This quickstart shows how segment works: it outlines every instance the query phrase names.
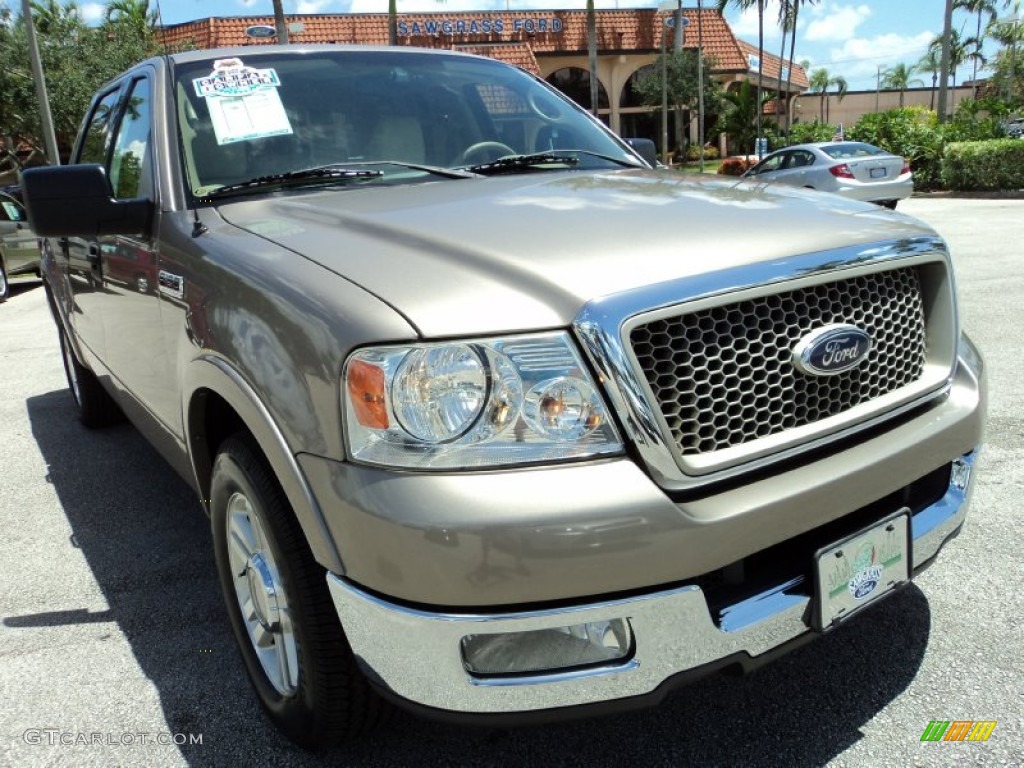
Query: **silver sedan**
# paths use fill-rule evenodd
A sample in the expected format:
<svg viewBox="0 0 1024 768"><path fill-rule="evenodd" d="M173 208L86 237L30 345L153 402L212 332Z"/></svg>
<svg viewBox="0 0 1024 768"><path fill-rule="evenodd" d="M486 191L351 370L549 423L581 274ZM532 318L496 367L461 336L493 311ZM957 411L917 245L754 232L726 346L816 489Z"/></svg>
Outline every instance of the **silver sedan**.
<svg viewBox="0 0 1024 768"><path fill-rule="evenodd" d="M913 179L909 161L870 144L850 141L794 145L774 152L746 172L744 177L837 193L845 197L895 208L898 201L911 196L913 189Z"/></svg>

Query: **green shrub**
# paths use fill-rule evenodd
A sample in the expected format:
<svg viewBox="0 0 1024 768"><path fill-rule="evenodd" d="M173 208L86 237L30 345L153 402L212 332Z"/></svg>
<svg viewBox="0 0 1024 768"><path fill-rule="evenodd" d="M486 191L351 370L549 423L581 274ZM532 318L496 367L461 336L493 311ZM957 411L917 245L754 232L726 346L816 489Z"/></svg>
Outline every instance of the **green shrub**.
<svg viewBox="0 0 1024 768"><path fill-rule="evenodd" d="M966 141L980 141L1004 137L1002 125L1010 113L1009 107L1003 102L991 96L978 100L966 98L959 102L952 120L944 128L944 137L947 143Z"/></svg>
<svg viewBox="0 0 1024 768"><path fill-rule="evenodd" d="M717 173L732 176L739 176L756 163L756 161L738 157L728 158L722 162L718 169Z"/></svg>
<svg viewBox="0 0 1024 768"><path fill-rule="evenodd" d="M866 114L847 132L847 139L870 143L909 160L914 174L914 189L927 190L939 188L942 152L945 141L943 129L938 123L935 113L923 107L914 106L894 109L883 112Z"/></svg>
<svg viewBox="0 0 1024 768"><path fill-rule="evenodd" d="M984 141L957 142L946 145L941 165L941 180L946 187L953 190L1011 190L1024 189L1024 140L1004 138Z"/></svg>
<svg viewBox="0 0 1024 768"><path fill-rule="evenodd" d="M825 123L821 123L816 119L811 122L806 122L796 123L791 126L789 138L789 145L818 142L823 141L830 141L836 133L836 126Z"/></svg>
<svg viewBox="0 0 1024 768"><path fill-rule="evenodd" d="M699 149L697 145L691 144L688 149L686 155L687 161L694 162L698 161L700 157ZM703 154L705 160L716 160L719 156L719 152L717 148L712 146L705 146Z"/></svg>

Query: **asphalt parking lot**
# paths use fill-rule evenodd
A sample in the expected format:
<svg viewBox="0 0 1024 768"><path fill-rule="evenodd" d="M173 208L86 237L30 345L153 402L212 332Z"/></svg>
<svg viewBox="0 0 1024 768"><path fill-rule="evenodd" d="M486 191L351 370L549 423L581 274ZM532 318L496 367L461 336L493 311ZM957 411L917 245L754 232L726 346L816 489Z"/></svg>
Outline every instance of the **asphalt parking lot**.
<svg viewBox="0 0 1024 768"><path fill-rule="evenodd" d="M39 282L15 285L0 317L0 766L75 765L472 766L839 766L1024 765L1024 569L1020 543L1024 481L1024 358L1021 354L1024 288L1024 200L914 199L901 203L900 210L930 222L951 243L959 287L962 324L986 354L991 396L987 436L968 523L962 534L918 581L853 622L747 677L711 677L674 693L658 708L638 713L520 729L467 728L421 720L400 712L381 733L325 755L311 757L290 746L265 721L246 681L217 588L207 522L190 491L130 425L91 433L77 424L64 378L56 337ZM997 727L985 743L921 743L922 732L931 720L996 720Z"/></svg>

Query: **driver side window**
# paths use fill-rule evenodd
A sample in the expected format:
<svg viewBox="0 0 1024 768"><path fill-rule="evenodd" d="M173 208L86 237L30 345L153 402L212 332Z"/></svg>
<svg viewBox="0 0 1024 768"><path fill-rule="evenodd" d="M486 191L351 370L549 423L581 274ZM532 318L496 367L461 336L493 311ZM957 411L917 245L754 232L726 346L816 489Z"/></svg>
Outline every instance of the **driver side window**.
<svg viewBox="0 0 1024 768"><path fill-rule="evenodd" d="M153 196L151 173L150 148L151 104L149 80L143 78L135 81L127 98L121 119L116 131L116 138L110 164L109 175L115 198L122 199Z"/></svg>
<svg viewBox="0 0 1024 768"><path fill-rule="evenodd" d="M756 174L758 174L775 171L780 169L786 156L785 154L780 154L773 157L770 157L763 161L756 169Z"/></svg>
<svg viewBox="0 0 1024 768"><path fill-rule="evenodd" d="M116 110L120 89L116 88L100 99L92 113L81 144L76 162L86 164L98 163L105 166L109 142L109 136L108 127L112 117Z"/></svg>

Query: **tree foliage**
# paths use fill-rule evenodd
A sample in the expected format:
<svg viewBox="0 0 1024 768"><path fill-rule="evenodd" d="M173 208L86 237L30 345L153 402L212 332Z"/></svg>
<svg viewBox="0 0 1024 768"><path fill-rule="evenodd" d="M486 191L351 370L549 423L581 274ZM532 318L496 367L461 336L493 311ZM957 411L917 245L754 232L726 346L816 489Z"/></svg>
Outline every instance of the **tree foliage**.
<svg viewBox="0 0 1024 768"><path fill-rule="evenodd" d="M848 131L847 138L867 142L909 159L913 170L915 189L926 190L939 188L941 184L941 163L946 145L953 142L982 141L1001 137L1000 120L988 113L995 106L967 99L959 103L953 119L944 124L939 123L935 112L919 106L900 108L865 115Z"/></svg>
<svg viewBox="0 0 1024 768"><path fill-rule="evenodd" d="M33 4L36 34L61 157L67 158L92 95L102 84L139 61L158 52L152 22L156 19L147 12L148 3L127 1L113 4L120 7L98 27L90 27L83 21L74 4L64 6L54 0ZM5 148L0 164L0 168L21 164L13 150L19 142L40 150L44 146L37 99L31 74L25 23L23 17L11 15L5 24L0 24L0 138ZM141 25L137 14L140 10L149 23Z"/></svg>
<svg viewBox="0 0 1024 768"><path fill-rule="evenodd" d="M729 136L736 151L742 154L748 154L753 152L755 140L758 134L758 119L757 90L747 81L743 81L737 90L725 91L722 96L726 106L724 114L719 120L717 127L719 131ZM763 94L762 104L771 99L771 95Z"/></svg>
<svg viewBox="0 0 1024 768"><path fill-rule="evenodd" d="M668 106L679 115L685 110L693 111L698 108L698 66L697 51L690 49L684 49L677 52L668 50L664 55ZM662 58L660 54L655 63L647 67L635 78L634 85L637 94L642 103L649 106L660 106L662 102ZM720 111L722 85L710 75L715 62L704 56L703 79L705 115L714 115ZM682 133L682 120L676 119L677 146L682 147L685 142Z"/></svg>
<svg viewBox="0 0 1024 768"><path fill-rule="evenodd" d="M665 52L665 62L667 97L669 107L680 110L693 110L697 108L698 98L698 66L696 50L684 49L678 52ZM660 106L662 99L662 59L660 55L654 64L646 68L635 80L636 91L643 104L650 106ZM717 113L722 89L720 83L709 74L715 64L706 55L704 58L703 79L706 110L709 114Z"/></svg>

